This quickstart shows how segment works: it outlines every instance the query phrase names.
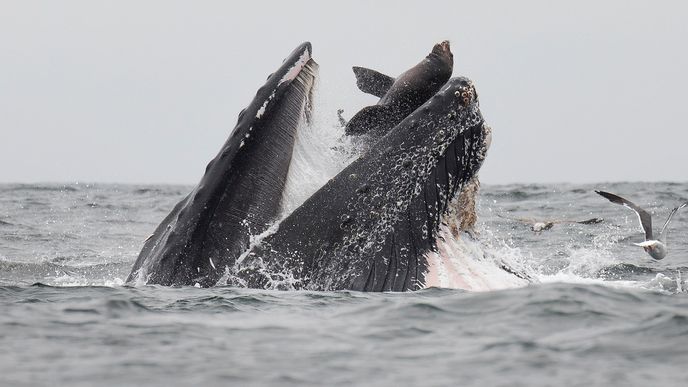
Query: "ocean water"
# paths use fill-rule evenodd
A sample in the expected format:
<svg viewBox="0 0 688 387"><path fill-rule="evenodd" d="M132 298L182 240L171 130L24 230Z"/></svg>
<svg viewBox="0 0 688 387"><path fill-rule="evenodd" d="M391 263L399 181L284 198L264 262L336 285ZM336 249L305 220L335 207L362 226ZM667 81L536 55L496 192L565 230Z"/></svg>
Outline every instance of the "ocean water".
<svg viewBox="0 0 688 387"><path fill-rule="evenodd" d="M671 226L668 258L656 262L631 243L643 240L635 214L596 195L593 189L605 189L628 197L655 214L655 227L660 227L671 208L688 197L688 183L605 183L592 185L532 185L482 186L479 204L478 236L471 249L520 265L534 278L529 285L482 292L432 288L412 293L371 294L356 292L261 291L248 289L141 286L132 288L123 284L145 238L191 187L78 184L0 185L0 385L5 386L190 386L260 385L281 386L419 385L436 386L609 386L688 386L688 322L688 211L679 212ZM498 216L580 220L600 216L606 221L594 225L558 224L548 231L533 233L527 225Z"/></svg>

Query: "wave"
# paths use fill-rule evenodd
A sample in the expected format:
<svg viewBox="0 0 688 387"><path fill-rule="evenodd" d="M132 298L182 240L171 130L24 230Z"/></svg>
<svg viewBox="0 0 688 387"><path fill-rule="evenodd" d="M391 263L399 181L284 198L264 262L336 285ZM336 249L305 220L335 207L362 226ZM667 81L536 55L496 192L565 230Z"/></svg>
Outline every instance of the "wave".
<svg viewBox="0 0 688 387"><path fill-rule="evenodd" d="M67 260L59 258L49 261L44 261L39 263L11 261L0 257L0 284L27 285L40 282L49 285L62 286L122 286L132 262L113 262L101 264L94 264L83 266L66 265L61 263Z"/></svg>

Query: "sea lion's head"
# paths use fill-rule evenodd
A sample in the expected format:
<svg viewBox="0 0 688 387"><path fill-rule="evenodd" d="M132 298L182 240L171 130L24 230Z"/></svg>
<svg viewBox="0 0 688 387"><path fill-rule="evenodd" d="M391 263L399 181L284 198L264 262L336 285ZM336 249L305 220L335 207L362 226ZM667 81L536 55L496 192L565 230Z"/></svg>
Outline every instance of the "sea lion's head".
<svg viewBox="0 0 688 387"><path fill-rule="evenodd" d="M453 55L450 49L450 41L446 40L436 44L435 44L429 56L433 56L438 58L449 64L451 66L453 66Z"/></svg>

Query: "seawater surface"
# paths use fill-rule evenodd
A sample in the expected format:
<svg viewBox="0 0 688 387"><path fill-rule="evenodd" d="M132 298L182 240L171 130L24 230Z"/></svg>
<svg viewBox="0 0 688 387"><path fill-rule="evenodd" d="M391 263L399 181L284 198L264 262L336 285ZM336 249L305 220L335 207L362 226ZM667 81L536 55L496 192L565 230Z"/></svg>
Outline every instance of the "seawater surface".
<svg viewBox="0 0 688 387"><path fill-rule="evenodd" d="M679 212L671 226L668 258L656 262L631 243L643 240L635 214L596 195L593 189L604 189L630 198L655 214L655 228L660 227L670 209L688 197L687 183L620 183L588 185L529 185L483 186L479 203L478 248L487 254L519 263L534 277L532 285L483 293L433 288L411 293L267 291L221 287L206 289L150 286L128 287L123 284L145 238L191 187L84 184L0 185L0 386L60 385L167 386L273 385L278 386L366 385L493 386L688 385L688 297L685 291L688 274L688 211ZM527 225L498 216L580 220L599 216L606 220L596 225L558 224L548 231L534 234Z"/></svg>

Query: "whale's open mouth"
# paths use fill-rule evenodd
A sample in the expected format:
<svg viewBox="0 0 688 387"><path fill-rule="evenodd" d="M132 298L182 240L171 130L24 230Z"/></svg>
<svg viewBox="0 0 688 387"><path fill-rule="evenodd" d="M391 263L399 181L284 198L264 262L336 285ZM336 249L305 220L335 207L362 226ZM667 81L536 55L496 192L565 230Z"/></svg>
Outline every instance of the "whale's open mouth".
<svg viewBox="0 0 688 387"><path fill-rule="evenodd" d="M210 286L223 283L262 288L287 288L323 290L348 289L368 291L401 291L418 289L428 285L432 276L431 255L441 250L442 233L456 208L459 194L476 174L484 159L489 135L472 81L462 77L452 78L433 95L373 144L370 149L346 167L266 233L279 215L298 130L308 120L317 67L311 56L310 43L298 47L268 79L249 106L240 113L237 125L216 157L209 163L199 184L162 222L144 246L128 280L167 285L189 285ZM260 243L250 246L251 236L264 235Z"/></svg>

